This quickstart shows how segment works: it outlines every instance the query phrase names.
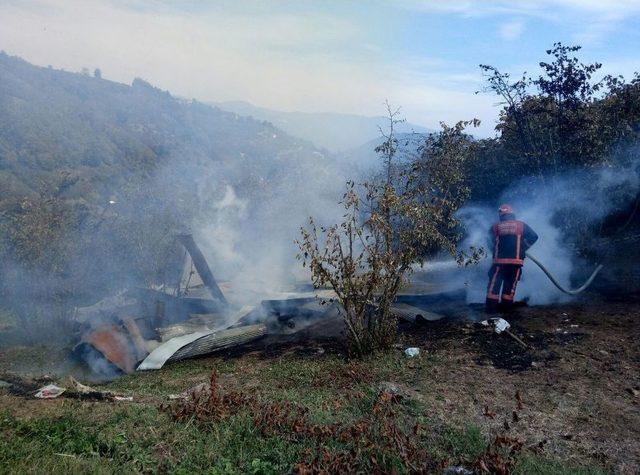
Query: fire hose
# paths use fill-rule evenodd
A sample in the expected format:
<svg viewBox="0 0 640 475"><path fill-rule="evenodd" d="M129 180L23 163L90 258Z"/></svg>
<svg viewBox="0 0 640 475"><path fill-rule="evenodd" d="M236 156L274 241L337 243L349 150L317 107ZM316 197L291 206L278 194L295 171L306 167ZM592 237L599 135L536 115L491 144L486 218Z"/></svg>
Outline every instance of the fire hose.
<svg viewBox="0 0 640 475"><path fill-rule="evenodd" d="M594 271L584 284L576 289L565 289L544 265L534 256L528 252L526 254L546 275L553 284L561 291L567 294L572 295L576 295L587 289L591 284L597 275L602 269L604 265L598 265Z"/></svg>

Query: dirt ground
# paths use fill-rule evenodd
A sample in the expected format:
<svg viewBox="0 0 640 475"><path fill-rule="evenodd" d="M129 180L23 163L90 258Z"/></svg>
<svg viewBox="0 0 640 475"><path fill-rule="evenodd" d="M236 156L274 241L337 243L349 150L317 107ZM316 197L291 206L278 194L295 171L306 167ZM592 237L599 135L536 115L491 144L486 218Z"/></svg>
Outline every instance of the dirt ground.
<svg viewBox="0 0 640 475"><path fill-rule="evenodd" d="M329 408L322 417L346 417L349 397L362 392L363 387L389 387L417 405L414 413L425 417L436 432L439 427L478 427L489 441L499 435L520 439L533 452L538 451L546 457L567 462L569 466L598 466L615 473L639 473L640 462L640 301L611 303L585 302L566 305L542 307L523 307L504 317L511 323L511 332L525 343L526 347L507 334L498 334L478 323L451 321L402 326L397 349L390 355L359 363L354 368L367 376L343 403L339 400L347 391L351 368L333 339L315 337L311 328L306 341L275 343L267 339L239 350L170 365L160 371L128 376L103 387L134 394L139 407L154 407L163 402L169 393L177 393L207 380L212 368L220 372L223 385L226 389L257 393L267 399L291 398L304 405ZM0 389L0 407L17 417L52 416L65 402L28 400ZM19 354L16 349L2 349L0 353L0 370L15 372L21 366L15 361ZM421 348L420 357L407 359L402 351L409 346ZM74 402L74 412L99 403L108 412L107 403ZM344 405L345 415L333 414L332 403Z"/></svg>
<svg viewBox="0 0 640 475"><path fill-rule="evenodd" d="M520 308L513 314L504 316L512 325L511 332L526 342L527 350L507 334L496 335L475 325L444 324L423 326L420 330L406 334L407 341L425 347L429 355L437 359L428 381L415 380L415 389L429 401L435 411L444 419L456 418L461 422L471 420L490 431L497 432L505 430L526 438L528 444L544 444L545 451L554 453L564 459L594 459L620 473L638 473L640 463L640 303L586 303L560 306ZM513 415L519 404L522 409Z"/></svg>

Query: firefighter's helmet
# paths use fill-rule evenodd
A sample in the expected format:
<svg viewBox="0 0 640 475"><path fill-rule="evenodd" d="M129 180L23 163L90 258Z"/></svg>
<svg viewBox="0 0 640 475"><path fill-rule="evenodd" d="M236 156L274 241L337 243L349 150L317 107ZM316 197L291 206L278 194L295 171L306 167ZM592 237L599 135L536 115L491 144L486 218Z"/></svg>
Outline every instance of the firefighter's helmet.
<svg viewBox="0 0 640 475"><path fill-rule="evenodd" d="M503 204L499 207L498 211L500 216L506 215L509 214L514 214L514 212L512 206L508 204Z"/></svg>

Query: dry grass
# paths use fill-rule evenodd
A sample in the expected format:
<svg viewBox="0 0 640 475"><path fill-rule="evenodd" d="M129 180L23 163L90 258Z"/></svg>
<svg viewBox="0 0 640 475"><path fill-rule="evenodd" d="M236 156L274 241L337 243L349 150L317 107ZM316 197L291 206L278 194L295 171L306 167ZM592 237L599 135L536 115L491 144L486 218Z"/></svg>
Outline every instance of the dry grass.
<svg viewBox="0 0 640 475"><path fill-rule="evenodd" d="M37 401L0 393L0 471L123 472L174 472L253 473L367 471L432 472L443 466L461 464L479 471L526 473L594 473L601 470L635 474L640 463L638 379L638 304L611 306L573 306L527 309L509 318L516 333L532 347L526 353L504 336L497 336L473 326L429 325L402 335L404 345L418 345L422 356L406 360L400 348L388 354L350 362L326 345L324 354L309 347L312 343L265 349L256 347L249 353L217 356L174 364L160 371L124 377L106 386L110 390L135 395L135 403L90 402L65 399ZM168 397L203 383L209 390L186 406L169 402ZM17 354L8 348L0 358L0 366L10 366L5 357ZM215 397L211 399L211 371L216 370Z"/></svg>

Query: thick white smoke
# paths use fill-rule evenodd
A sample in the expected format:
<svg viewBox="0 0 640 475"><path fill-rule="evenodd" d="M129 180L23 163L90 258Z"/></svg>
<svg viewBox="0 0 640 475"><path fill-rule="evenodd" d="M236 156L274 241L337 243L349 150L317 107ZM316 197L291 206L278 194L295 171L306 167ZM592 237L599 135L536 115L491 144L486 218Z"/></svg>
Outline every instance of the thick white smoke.
<svg viewBox="0 0 640 475"><path fill-rule="evenodd" d="M634 201L640 190L640 178L637 160L626 168L604 168L565 173L557 176L547 177L543 183L531 187L531 180L524 180L514 184L503 193L499 203L493 206L470 204L458 212L468 234L462 246L483 246L489 255L477 265L463 271L469 288L468 299L472 302L479 302L484 300L490 264L489 232L491 225L498 220L497 209L502 202L511 204L514 208L517 218L527 223L539 235L539 239L530 250L566 287L572 287L572 278L581 261L565 237L574 237L566 225L566 216L578 217L591 224L597 224L614 210L622 209ZM531 260L526 260L523 270L523 276L518 288L517 299L526 299L532 304L546 304L565 301L571 298L558 290Z"/></svg>
<svg viewBox="0 0 640 475"><path fill-rule="evenodd" d="M223 290L232 303L239 305L253 305L264 299L277 298L284 292L293 290L296 283L310 283L309 275L296 259L298 251L294 241L300 236L300 227L306 225L311 215L320 223L334 223L339 221L342 210L338 202L344 192L346 179L354 177L349 164L342 164L335 157L317 154L305 162L284 170L274 170L281 164L273 163L274 173L278 178L269 183L257 194L242 188L241 180L231 183L218 177L208 177L201 189L206 190L200 201L207 203L200 216L192 225L192 231L206 256L216 278L222 282Z"/></svg>
<svg viewBox="0 0 640 475"><path fill-rule="evenodd" d="M525 203L513 201L513 205L519 219L529 224L539 236L539 239L531 249L532 253L540 258L561 282L570 283L572 268L572 258L562 242L559 229L551 223L551 216L541 203ZM475 266L463 269L468 287L468 299L471 303L484 301L488 279L488 274L491 264L490 228L497 220L497 205L494 209L486 206L469 206L460 211L460 216L466 224L469 234L463 245L468 246L482 246L489 254ZM522 277L518 287L517 296L519 300L526 299L532 304L545 304L567 300L567 296L561 292L553 285L539 268L529 260L525 260Z"/></svg>

